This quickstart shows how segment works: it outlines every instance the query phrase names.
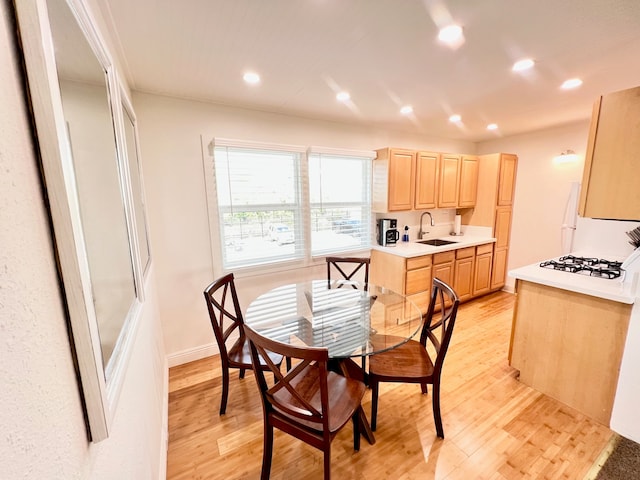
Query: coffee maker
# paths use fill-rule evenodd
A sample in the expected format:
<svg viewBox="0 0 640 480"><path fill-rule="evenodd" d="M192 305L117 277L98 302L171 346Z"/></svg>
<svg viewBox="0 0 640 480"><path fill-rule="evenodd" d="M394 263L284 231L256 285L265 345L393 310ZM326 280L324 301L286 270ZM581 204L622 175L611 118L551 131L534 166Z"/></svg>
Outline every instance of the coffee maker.
<svg viewBox="0 0 640 480"><path fill-rule="evenodd" d="M379 219L377 222L377 240L379 245L384 246L395 246L395 245L399 239L399 233L397 229L397 219L388 219Z"/></svg>

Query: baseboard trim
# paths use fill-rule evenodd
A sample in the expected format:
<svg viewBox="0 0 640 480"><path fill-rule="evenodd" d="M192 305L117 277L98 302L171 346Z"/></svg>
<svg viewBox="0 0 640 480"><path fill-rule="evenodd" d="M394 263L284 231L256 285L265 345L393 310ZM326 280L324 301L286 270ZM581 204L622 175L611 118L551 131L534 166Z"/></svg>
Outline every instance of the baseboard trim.
<svg viewBox="0 0 640 480"><path fill-rule="evenodd" d="M174 353L167 356L167 360L169 368L205 358L219 353L219 351L216 344L208 344Z"/></svg>
<svg viewBox="0 0 640 480"><path fill-rule="evenodd" d="M168 364L167 359L165 356L163 382L163 386L164 398L162 408L162 420L160 444L160 462L158 480L166 480L167 468L168 446L169 437L168 434L168 411L169 385Z"/></svg>

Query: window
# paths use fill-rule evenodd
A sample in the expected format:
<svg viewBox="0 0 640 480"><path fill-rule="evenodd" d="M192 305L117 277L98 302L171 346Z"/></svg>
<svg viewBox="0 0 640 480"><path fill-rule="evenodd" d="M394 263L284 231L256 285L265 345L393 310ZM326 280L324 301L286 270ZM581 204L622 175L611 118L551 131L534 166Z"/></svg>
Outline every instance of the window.
<svg viewBox="0 0 640 480"><path fill-rule="evenodd" d="M287 260L303 259L304 254L303 244L302 201L300 171L304 153L302 149L294 150L260 148L227 146L216 144L214 151L214 164L223 267L228 268L263 264Z"/></svg>
<svg viewBox="0 0 640 480"><path fill-rule="evenodd" d="M309 155L309 177L311 240L311 255L321 255L339 251L369 247L371 236L371 227L372 223L370 201L371 161L372 157L366 157L340 154L322 153L311 149Z"/></svg>
<svg viewBox="0 0 640 480"><path fill-rule="evenodd" d="M219 266L222 270L286 262L304 262L317 255L369 248L371 237L370 185L372 152L344 151L314 147L308 151L303 147L262 144L216 139L209 145L213 158L209 170L205 167L213 247L214 252L221 252Z"/></svg>

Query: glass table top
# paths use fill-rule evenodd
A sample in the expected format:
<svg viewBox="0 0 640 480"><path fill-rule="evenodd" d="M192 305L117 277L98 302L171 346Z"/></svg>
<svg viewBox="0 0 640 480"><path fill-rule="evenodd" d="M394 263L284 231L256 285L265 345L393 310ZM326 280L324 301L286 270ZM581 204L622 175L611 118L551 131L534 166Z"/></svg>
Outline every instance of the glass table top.
<svg viewBox="0 0 640 480"><path fill-rule="evenodd" d="M270 339L294 345L328 348L330 358L344 358L366 356L394 348L414 337L422 325L422 312L408 299L399 293L371 284L364 290L364 285L350 282L337 289L339 282L329 283L325 280L314 280L277 287L255 299L246 310L245 323L260 334ZM359 289L351 288L354 283Z"/></svg>

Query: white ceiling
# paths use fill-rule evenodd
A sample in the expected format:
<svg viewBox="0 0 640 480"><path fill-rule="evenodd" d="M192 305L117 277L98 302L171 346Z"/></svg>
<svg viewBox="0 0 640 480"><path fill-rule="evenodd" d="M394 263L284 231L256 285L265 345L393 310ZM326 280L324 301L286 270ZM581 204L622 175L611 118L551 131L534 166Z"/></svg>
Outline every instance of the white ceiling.
<svg viewBox="0 0 640 480"><path fill-rule="evenodd" d="M640 85L640 0L167 0L96 0L113 31L132 90L342 122L356 122L388 129L413 131L435 136L476 141L531 131L590 117L593 102L600 94ZM449 18L463 26L466 42L455 51L437 42L437 31ZM512 63L523 57L533 57L537 66L526 75L511 72ZM241 76L247 69L259 73L263 80L259 86L247 86ZM559 88L564 80L578 76L585 82L577 90L564 91ZM335 100L337 90L349 90L352 103L345 105ZM399 108L408 103L415 109L412 119L400 115ZM451 124L447 119L452 112L462 115L462 125ZM494 122L500 126L496 132L486 131L486 124Z"/></svg>

